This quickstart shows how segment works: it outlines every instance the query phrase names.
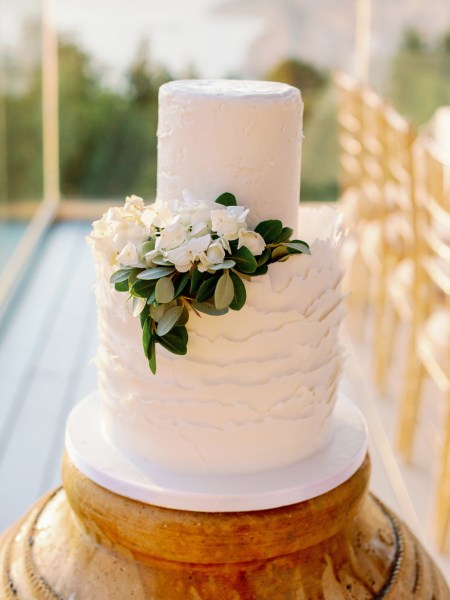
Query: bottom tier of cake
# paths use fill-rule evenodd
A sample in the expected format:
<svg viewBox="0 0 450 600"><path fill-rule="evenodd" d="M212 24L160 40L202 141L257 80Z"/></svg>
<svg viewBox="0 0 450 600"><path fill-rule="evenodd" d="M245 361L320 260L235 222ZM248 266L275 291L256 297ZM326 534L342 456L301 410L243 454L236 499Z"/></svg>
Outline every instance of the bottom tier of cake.
<svg viewBox="0 0 450 600"><path fill-rule="evenodd" d="M66 448L71 459L80 471L98 484L125 497L155 505L182 510L194 510L207 512L260 510L283 506L310 499L333 489L352 476L362 463L366 454L368 437L366 423L358 408L342 395L338 396L331 422L332 434L328 444L307 458L287 467L256 472L238 473L227 475L182 473L161 468L128 456L109 443L106 435L102 432L100 402L95 392L76 406L68 419L66 433ZM261 447L262 456L266 450Z"/></svg>

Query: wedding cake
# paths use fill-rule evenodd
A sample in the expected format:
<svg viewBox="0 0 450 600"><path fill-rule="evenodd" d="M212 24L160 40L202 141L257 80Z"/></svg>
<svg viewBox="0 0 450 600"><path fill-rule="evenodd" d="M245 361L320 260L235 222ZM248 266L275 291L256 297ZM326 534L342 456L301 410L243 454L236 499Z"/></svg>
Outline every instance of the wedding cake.
<svg viewBox="0 0 450 600"><path fill-rule="evenodd" d="M338 333L343 314L339 257L340 233L335 212L329 208L299 208L299 197L303 107L299 89L273 82L192 80L171 82L160 87L159 104L157 201L153 206L134 196L127 199L123 208L111 208L94 226L91 238L97 275L96 295L98 308L99 348L97 356L102 432L107 441L135 464L186 474L221 475L256 473L280 469L304 460L326 446L332 434L332 415L342 363ZM204 225L209 223L209 243L216 250L200 251L198 264L207 273L215 273L227 247L234 239L261 257L260 235L252 231L260 221L278 219L309 245L310 254L293 253L271 264L265 274L241 278L247 299L241 310L228 310L218 316L191 309L185 326L189 340L186 353L181 355L157 344L157 367L153 373L143 349L141 324L137 312L146 306L144 298L133 305L127 293L118 292L110 277L119 269L151 266L167 271L168 257L185 274L190 265L180 257L187 247L184 219L191 218L188 230L198 250L205 235ZM143 243L155 226L161 249L163 234L170 242L154 264L156 250L145 251ZM235 197L239 206L220 206L213 201L225 192ZM171 237L161 231L163 221L170 224ZM215 251L222 255L214 261Z"/></svg>

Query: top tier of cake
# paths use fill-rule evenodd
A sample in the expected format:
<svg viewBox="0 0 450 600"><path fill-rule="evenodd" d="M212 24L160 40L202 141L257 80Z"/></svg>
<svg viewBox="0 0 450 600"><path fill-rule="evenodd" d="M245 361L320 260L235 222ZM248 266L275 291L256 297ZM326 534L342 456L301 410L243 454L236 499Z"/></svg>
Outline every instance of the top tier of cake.
<svg viewBox="0 0 450 600"><path fill-rule="evenodd" d="M225 191L233 193L240 203L250 209L249 225L255 225L262 220L278 218L287 226L296 229L299 197L302 130L302 104L300 91L286 84L270 82L221 80L189 80L169 82L161 87L159 97L157 197L163 200L180 198L186 189L196 198L213 200Z"/></svg>

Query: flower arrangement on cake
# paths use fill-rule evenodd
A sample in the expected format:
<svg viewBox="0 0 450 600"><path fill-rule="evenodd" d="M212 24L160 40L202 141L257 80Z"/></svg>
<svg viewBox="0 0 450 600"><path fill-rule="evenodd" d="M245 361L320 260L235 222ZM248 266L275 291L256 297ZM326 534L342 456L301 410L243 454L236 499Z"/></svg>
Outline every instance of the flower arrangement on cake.
<svg viewBox="0 0 450 600"><path fill-rule="evenodd" d="M249 209L238 205L234 194L224 192L214 202L198 200L185 193L183 199L165 202L158 200L146 207L142 198L135 196L128 197L123 208L111 208L94 226L91 238L96 245L109 244L110 258L113 269L110 281L118 292L127 292L132 302L132 315L140 317L144 352L152 372L156 373L156 343L171 352L182 355L187 353L188 334L186 326L191 309L195 314L224 315L230 310L240 310L246 303L246 290L243 280L267 273L269 263L286 261L292 254L311 254L307 242L291 238L293 230L276 219L262 221L252 230L247 225Z"/></svg>

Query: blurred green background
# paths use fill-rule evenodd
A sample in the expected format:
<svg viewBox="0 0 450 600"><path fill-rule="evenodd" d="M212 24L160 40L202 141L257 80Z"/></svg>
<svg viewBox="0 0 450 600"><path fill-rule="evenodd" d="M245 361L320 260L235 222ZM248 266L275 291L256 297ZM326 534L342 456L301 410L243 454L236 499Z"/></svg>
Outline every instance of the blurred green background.
<svg viewBox="0 0 450 600"><path fill-rule="evenodd" d="M156 151L157 97L159 85L176 77L152 59L146 45L137 43L138 50L118 85L109 85L106 68L69 36L61 35L59 39L60 163L61 192L63 197L81 199L120 198L131 193L150 199L154 197L156 185ZM8 202L39 198L42 194L41 62L39 58L24 67L21 55L11 54L3 64L3 84L0 94L0 120L3 124L0 193ZM305 138L302 177L302 199L312 201L334 200L337 196L337 154L335 100L330 71L309 61L287 57L263 74L262 78L286 82L301 88L305 104ZM375 84L379 91L391 98L395 106L418 126L427 121L438 106L450 103L450 31L431 40L412 29L407 29L399 46ZM39 47L40 28L28 23L25 36L31 46ZM182 76L194 77L198 74L193 69Z"/></svg>

